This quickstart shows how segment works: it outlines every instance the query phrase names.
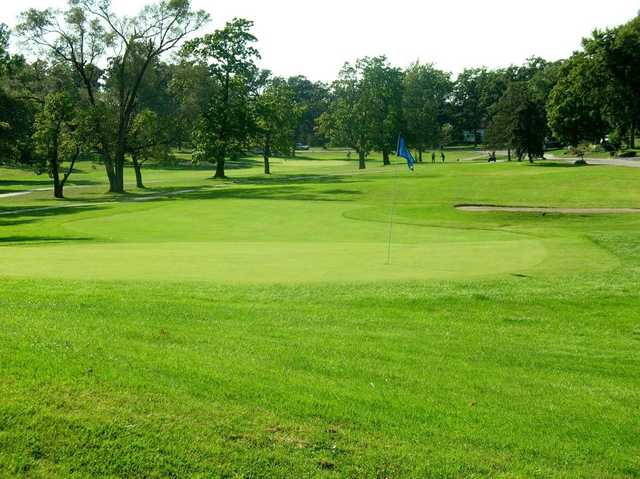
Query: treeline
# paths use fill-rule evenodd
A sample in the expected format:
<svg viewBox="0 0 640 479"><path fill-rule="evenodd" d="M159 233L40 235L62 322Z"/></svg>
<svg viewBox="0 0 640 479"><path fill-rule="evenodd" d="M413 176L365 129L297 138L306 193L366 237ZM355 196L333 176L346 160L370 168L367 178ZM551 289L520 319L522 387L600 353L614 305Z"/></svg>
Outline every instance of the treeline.
<svg viewBox="0 0 640 479"><path fill-rule="evenodd" d="M523 65L494 70L480 68L464 70L457 78L428 64L415 64L404 70L392 66L384 56L363 58L346 64L332 84L311 81L302 76L281 78L257 67L260 57L250 20L234 19L219 30L192 38L209 20L205 12L192 10L189 0L165 0L148 5L132 18L114 14L108 0L70 0L66 11L30 9L22 14L14 32L0 24L0 162L32 166L37 171L51 175L55 197L63 197L63 187L78 160L88 157L103 164L111 192L124 192L125 166L132 164L138 187L143 188L142 167L148 161L171 161L174 149L188 149L194 160L215 163L215 178L225 178L225 161L257 148L264 157L265 173L269 174L271 154L295 155L296 144L352 147L358 154L360 168L365 168L369 152L380 151L386 165L401 132L422 161L422 151L465 141L507 151L520 160L541 157L549 139L576 146L585 141L617 149L634 145L640 110L640 22L638 18L618 28L595 32L582 49L566 61L550 62L534 57ZM38 58L30 63L27 54L9 54L9 39L17 39Z"/></svg>

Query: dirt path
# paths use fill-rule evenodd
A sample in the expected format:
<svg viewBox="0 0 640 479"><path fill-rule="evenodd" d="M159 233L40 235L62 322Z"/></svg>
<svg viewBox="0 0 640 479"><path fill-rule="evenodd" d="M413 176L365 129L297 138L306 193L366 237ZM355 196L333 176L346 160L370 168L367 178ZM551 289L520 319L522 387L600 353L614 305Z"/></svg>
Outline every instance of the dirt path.
<svg viewBox="0 0 640 479"><path fill-rule="evenodd" d="M12 210L0 212L1 216L37 212L67 208L79 208L106 205L118 203L137 202L142 202L158 200L199 191L203 189L188 189L152 195L148 195L135 198L126 199L121 201L114 201L116 200L97 202L75 203L67 203L59 205L44 207L31 208L19 210ZM227 187L222 185L208 189L216 189L225 188Z"/></svg>
<svg viewBox="0 0 640 479"><path fill-rule="evenodd" d="M612 166L633 167L637 168L640 167L640 159L625 159L621 158L607 159L585 158L587 163L593 165L607 165ZM558 157L554 155L547 155L547 159L566 163L572 163L578 160L579 158Z"/></svg>
<svg viewBox="0 0 640 479"><path fill-rule="evenodd" d="M601 214L640 213L640 208L567 208L545 207L519 207L509 206L487 205L456 205L455 208L463 211L474 212L512 212L535 213L548 213L571 214Z"/></svg>
<svg viewBox="0 0 640 479"><path fill-rule="evenodd" d="M13 192L5 193L0 194L0 199L5 198L23 196L39 192L48 191L52 191L55 189L52 187L45 187L43 188L37 188L29 190L22 190ZM78 185L70 184L64 187L65 190L70 189L95 188L101 186L100 184L84 185ZM152 181L144 182L149 184L154 183L158 183L163 180L150 180ZM128 183L124 186L135 186L135 183ZM109 185L104 184L105 189Z"/></svg>

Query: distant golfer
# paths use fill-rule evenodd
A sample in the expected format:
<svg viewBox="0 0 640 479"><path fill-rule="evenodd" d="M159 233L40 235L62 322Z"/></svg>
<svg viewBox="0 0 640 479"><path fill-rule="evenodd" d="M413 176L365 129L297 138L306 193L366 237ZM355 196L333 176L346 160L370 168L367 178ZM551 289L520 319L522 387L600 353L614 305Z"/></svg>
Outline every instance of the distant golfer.
<svg viewBox="0 0 640 479"><path fill-rule="evenodd" d="M436 163L436 155L435 151L433 151L431 157L432 163Z"/></svg>
<svg viewBox="0 0 640 479"><path fill-rule="evenodd" d="M442 149L441 152L441 160L444 164L446 158L445 155L444 151Z"/></svg>

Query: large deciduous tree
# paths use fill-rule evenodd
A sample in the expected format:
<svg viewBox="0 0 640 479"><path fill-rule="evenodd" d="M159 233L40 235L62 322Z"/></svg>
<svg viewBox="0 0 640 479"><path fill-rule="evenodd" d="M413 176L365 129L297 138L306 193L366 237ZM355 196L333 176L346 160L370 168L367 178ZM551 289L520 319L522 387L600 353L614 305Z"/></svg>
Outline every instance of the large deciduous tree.
<svg viewBox="0 0 640 479"><path fill-rule="evenodd" d="M210 77L206 101L198 123L195 128L194 135L195 154L197 159L214 160L216 164L215 179L225 179L225 161L227 156L243 147L251 131L250 124L251 115L250 108L251 98L255 91L258 72L256 62L260 57L259 53L253 45L257 40L251 32L254 23L248 20L235 18L221 29L186 43L182 51L183 58L187 61L206 66Z"/></svg>
<svg viewBox="0 0 640 479"><path fill-rule="evenodd" d="M327 111L318 120L319 131L328 138L333 145L346 146L354 149L358 153L359 169L366 169L366 158L373 148L374 140L372 136L375 129L371 107L371 92L364 88L363 73L358 64L346 63L341 70L337 79L333 82L331 90L331 100Z"/></svg>
<svg viewBox="0 0 640 479"><path fill-rule="evenodd" d="M318 132L316 128L318 118L327 110L329 97L329 89L324 83L318 82L313 82L301 75L287 78L287 83L294 95L294 100L301 116L297 126L294 139L295 143L302 143L307 145L322 146L326 141ZM291 149L295 154L295 145L291 145Z"/></svg>
<svg viewBox="0 0 640 479"><path fill-rule="evenodd" d="M124 169L128 138L139 92L146 73L155 60L167 52L177 47L187 35L201 27L209 19L205 11L193 11L189 0L164 0L145 6L136 17L119 16L112 11L110 0L70 0L66 11L49 9L41 10L30 9L23 13L18 30L31 45L49 53L56 62L64 62L71 66L81 80L86 96L86 100L94 111L94 129L98 132L99 141L97 145L101 152L111 192L124 192ZM101 95L100 84L103 74L98 64L106 58L110 60L110 90L107 95ZM114 115L115 132L108 132L102 117L108 111Z"/></svg>
<svg viewBox="0 0 640 479"><path fill-rule="evenodd" d="M64 198L63 188L73 172L75 164L82 152L84 138L86 138L83 121L85 117L77 108L72 97L64 92L47 94L43 110L36 115L34 139L37 154L41 160L44 168L53 180L54 198ZM63 171L64 162L68 163L67 170Z"/></svg>
<svg viewBox="0 0 640 479"><path fill-rule="evenodd" d="M490 135L492 143L509 148L515 148L519 161L526 155L531 163L533 159L544 156L544 145L547 129L544 104L537 100L526 81L516 81L509 84L505 93L495 106Z"/></svg>
<svg viewBox="0 0 640 479"><path fill-rule="evenodd" d="M451 91L450 74L438 70L429 64L424 65L416 62L405 72L404 81L403 110L406 137L410 145L418 150L418 161L422 162L422 152L429 147L435 147L440 142L441 119L444 112L445 102Z"/></svg>
<svg viewBox="0 0 640 479"><path fill-rule="evenodd" d="M286 154L294 140L302 112L300 106L296 104L293 90L289 86L286 81L280 78L268 78L254 103L255 123L255 136L262 149L264 164L264 174L270 174L270 157L275 150Z"/></svg>
<svg viewBox="0 0 640 479"><path fill-rule="evenodd" d="M399 69L391 66L384 55L377 57L366 57L359 60L356 64L356 68L362 72L362 81L360 90L364 107L368 109L371 126L370 136L372 143L372 147L382 153L384 166L390 164L389 154L396 147L398 136L402 127L403 72Z"/></svg>
<svg viewBox="0 0 640 479"><path fill-rule="evenodd" d="M609 103L609 116L620 132L625 133L628 138L627 142L631 147L635 147L635 136L640 123L640 15L629 22L619 27L602 31L597 31L589 38L583 41L586 53L595 60L601 62L609 74L609 98L615 101Z"/></svg>
<svg viewBox="0 0 640 479"><path fill-rule="evenodd" d="M31 164L35 161L32 137L36 112L41 108L44 102L44 95L39 90L44 91L49 76L45 63L40 61L29 64L22 55L9 53L10 31L6 25L0 23L0 163L10 163Z"/></svg>
<svg viewBox="0 0 640 479"><path fill-rule="evenodd" d="M561 78L551 92L547 104L548 122L554 136L563 142L576 146L583 140L599 142L605 137L610 128L605 116L608 91L608 81L606 72L598 61L582 53L573 56L562 68Z"/></svg>
<svg viewBox="0 0 640 479"><path fill-rule="evenodd" d="M142 169L144 164L153 159L157 160L166 158L170 156L170 149L171 139L169 130L166 124L156 112L145 108L134 117L127 145L127 150L131 157L136 179L136 186L141 189L145 188L142 175Z"/></svg>

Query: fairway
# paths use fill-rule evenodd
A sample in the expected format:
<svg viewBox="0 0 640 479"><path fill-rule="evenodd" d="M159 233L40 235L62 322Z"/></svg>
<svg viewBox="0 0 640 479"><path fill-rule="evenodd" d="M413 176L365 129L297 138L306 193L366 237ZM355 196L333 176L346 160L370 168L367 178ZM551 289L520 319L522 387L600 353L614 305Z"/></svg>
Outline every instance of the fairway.
<svg viewBox="0 0 640 479"><path fill-rule="evenodd" d="M554 171L519 165L456 164L448 165L424 165L414 173L397 164L385 170L377 165L365 172L353 171L353 164L318 152L315 158L291 160L274 165L282 170L269 179L254 176L254 169L240 171L237 180L215 185L201 173L183 171L154 173L151 181L181 181L184 185L115 201L94 201L88 188L69 190L90 201L76 201L56 206L35 197L46 194L37 192L29 196L7 197L17 208L5 207L2 218L9 223L17 217L38 218L37 226L23 226L15 231L48 231L31 237L6 234L2 253L12 260L0 263L0 273L8 277L115 280L122 279L165 281L211 281L239 283L295 283L478 278L543 271L609 269L619 266L616 257L586 241L583 236L563 227L542 232L538 228L559 223L559 218L477 215L456 211L455 204L465 199L492 194L492 183L501 187L514 175L525 175L528 181L542 182L551 176L561 188L566 176L582 173L579 169ZM508 203L513 200L507 195L482 197ZM585 265L581 259L587 251L597 264ZM573 206L577 199L548 198ZM457 157L472 158L472 152L460 152ZM590 197L589 206L604 201ZM621 179L632 174L625 170L618 175ZM590 173L582 180L590 187ZM76 262L77 257L90 258L87 262ZM476 182L485 182L486 189L477 187ZM536 204L546 204L544 199L535 198ZM628 201L637 200L632 190ZM460 196L470 186L469 196Z"/></svg>
<svg viewBox="0 0 640 479"><path fill-rule="evenodd" d="M454 205L477 204L575 208L639 208L640 169L605 167L575 168L552 164L462 162L418 165L414 173L399 164L384 168L374 160L363 173L340 152L311 152L303 159L274 161L272 177L262 176L258 159L247 159L230 171L231 181L214 182L207 171L190 167L147 170L149 189L122 196L105 195L100 175L85 164L76 176L83 188L67 188L67 201L56 202L44 191L0 198L0 475L39 477L499 477L634 477L639 469L640 311L640 217L632 214L571 214L501 211L462 212ZM29 173L3 169L3 177L12 176L9 191L29 190ZM392 208L391 263L386 265Z"/></svg>

